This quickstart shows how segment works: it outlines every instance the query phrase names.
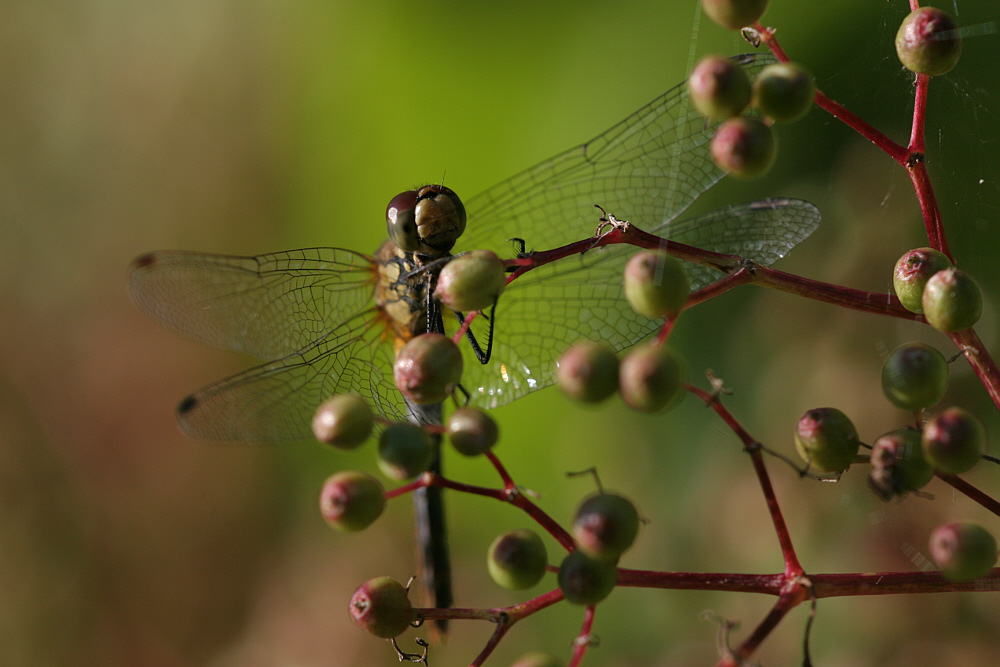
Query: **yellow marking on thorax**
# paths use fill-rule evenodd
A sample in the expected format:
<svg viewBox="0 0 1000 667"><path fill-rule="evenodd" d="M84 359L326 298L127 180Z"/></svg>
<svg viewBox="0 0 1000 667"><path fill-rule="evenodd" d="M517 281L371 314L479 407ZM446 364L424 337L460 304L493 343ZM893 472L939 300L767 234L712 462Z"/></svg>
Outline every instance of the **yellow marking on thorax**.
<svg viewBox="0 0 1000 667"><path fill-rule="evenodd" d="M403 276L419 266L412 256L400 250L390 241L386 241L376 252L374 257L378 273L375 292L375 301L387 329L386 336L390 331L395 338L396 350L415 335L426 331L426 279L422 276L409 282Z"/></svg>

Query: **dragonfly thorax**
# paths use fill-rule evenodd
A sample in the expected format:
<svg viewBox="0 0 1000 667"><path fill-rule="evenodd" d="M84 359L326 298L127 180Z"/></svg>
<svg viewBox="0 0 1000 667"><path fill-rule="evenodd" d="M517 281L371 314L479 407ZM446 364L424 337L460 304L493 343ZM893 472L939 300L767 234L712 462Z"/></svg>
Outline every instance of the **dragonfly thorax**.
<svg viewBox="0 0 1000 667"><path fill-rule="evenodd" d="M375 293L376 305L386 318L394 333L397 341L404 342L416 335L427 331L427 280L425 272L413 278L408 276L423 265L419 255L399 249L392 240L384 242L374 255L377 272L377 279Z"/></svg>

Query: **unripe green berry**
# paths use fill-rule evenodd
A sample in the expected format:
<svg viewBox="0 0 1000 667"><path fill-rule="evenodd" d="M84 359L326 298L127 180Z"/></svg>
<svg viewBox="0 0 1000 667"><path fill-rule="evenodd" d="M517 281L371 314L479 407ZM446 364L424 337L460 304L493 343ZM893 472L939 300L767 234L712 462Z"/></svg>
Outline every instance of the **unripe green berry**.
<svg viewBox="0 0 1000 667"><path fill-rule="evenodd" d="M959 331L973 326L979 319L982 313L983 302L981 290L976 282L965 272L953 267L938 272L929 279L925 287L922 297L923 314L929 324L936 329L943 332Z"/></svg>
<svg viewBox="0 0 1000 667"><path fill-rule="evenodd" d="M396 386L406 397L415 403L425 405L441 402L451 394L460 381L463 367L461 352L451 339L439 333L427 333L416 336L406 343L399 352L395 361L393 372Z"/></svg>
<svg viewBox="0 0 1000 667"><path fill-rule="evenodd" d="M619 373L620 392L625 403L634 409L644 412L659 412L671 407L683 397L687 371L682 359L666 346L650 344L634 348L622 360Z"/></svg>
<svg viewBox="0 0 1000 667"><path fill-rule="evenodd" d="M466 407L461 407L452 412L445 425L445 430L454 448L460 453L466 456L476 456L484 453L494 446L498 440L499 432L497 424L485 411L476 408Z"/></svg>
<svg viewBox="0 0 1000 667"><path fill-rule="evenodd" d="M776 152L776 140L770 128L759 120L746 117L737 117L720 124L711 140L710 151L715 164L730 175L740 179L750 179L763 175L772 165Z"/></svg>
<svg viewBox="0 0 1000 667"><path fill-rule="evenodd" d="M701 59L692 71L688 79L689 96L695 109L702 115L714 120L724 120L738 115L750 104L751 94L751 84L746 72L733 60L718 55L709 55Z"/></svg>
<svg viewBox="0 0 1000 667"><path fill-rule="evenodd" d="M337 395L325 402L317 409L312 422L313 433L317 440L342 449L353 449L361 445L370 435L373 427L374 419L371 409L363 399L353 394Z"/></svg>
<svg viewBox="0 0 1000 667"><path fill-rule="evenodd" d="M401 422L391 424L384 429L380 437L378 452L378 466L382 473L391 479L401 481L413 478L428 469L434 459L434 444L431 436L415 424Z"/></svg>
<svg viewBox="0 0 1000 667"><path fill-rule="evenodd" d="M929 549L931 557L947 579L954 581L968 581L988 575L997 561L997 541L991 533L977 524L956 522L942 525L935 529L929 540Z"/></svg>
<svg viewBox="0 0 1000 667"><path fill-rule="evenodd" d="M566 600L573 604L584 605L593 605L606 598L614 588L617 582L617 569L613 561L601 561L592 559L579 548L568 554L561 564L558 574L558 584Z"/></svg>
<svg viewBox="0 0 1000 667"><path fill-rule="evenodd" d="M910 13L903 21L896 35L895 44L898 58L906 68L917 73L933 76L944 74L952 70L959 60L962 49L962 42L958 27L950 15L939 9L931 7L921 7Z"/></svg>
<svg viewBox="0 0 1000 667"><path fill-rule="evenodd" d="M860 442L856 429L850 419L841 411L835 408L828 407L808 410L797 424L794 436L797 451L802 459L811 466L823 472L840 472L847 469L855 459L860 447Z"/></svg>
<svg viewBox="0 0 1000 667"><path fill-rule="evenodd" d="M378 637L385 638L396 637L409 627L414 617L412 606L408 598L406 589L398 582L388 577L379 577L370 580L358 587L352 596L349 606L349 613L353 621L359 626Z"/></svg>
<svg viewBox="0 0 1000 667"><path fill-rule="evenodd" d="M320 496L320 504L321 514L329 525L342 531L353 532L365 529L383 513L386 505L383 486L377 479L365 473L356 471L341 471L329 477L323 485Z"/></svg>
<svg viewBox="0 0 1000 667"><path fill-rule="evenodd" d="M557 381L561 390L572 399L587 403L595 403L603 401L618 389L619 377L619 361L613 350L604 344L592 341L581 341L568 348L559 359L557 366Z"/></svg>
<svg viewBox="0 0 1000 667"><path fill-rule="evenodd" d="M924 343L914 342L899 346L887 357L883 365L881 375L883 392L890 401L899 407L908 410L917 410L933 406L939 402L947 389L949 373L947 361L938 350Z"/></svg>
<svg viewBox="0 0 1000 667"><path fill-rule="evenodd" d="M951 407L932 418L924 425L922 437L923 452L926 460L938 470L948 473L958 474L966 472L979 462L986 449L987 439L985 429L981 422L975 417L961 408Z"/></svg>
<svg viewBox="0 0 1000 667"><path fill-rule="evenodd" d="M784 62L766 66L758 74L753 82L752 91L753 104L763 115L776 121L790 122L802 118L811 108L815 91L815 82L811 73L798 63Z"/></svg>
<svg viewBox="0 0 1000 667"><path fill-rule="evenodd" d="M491 307L496 302L506 285L506 274L503 260L490 250L473 250L454 257L440 270L435 290L435 296L444 305L453 310L463 312L480 310Z"/></svg>
<svg viewBox="0 0 1000 667"><path fill-rule="evenodd" d="M593 559L611 561L618 559L633 543L637 535L640 521L638 513L633 503L619 494L600 492L589 497L579 506L574 519L573 534L578 547Z"/></svg>
<svg viewBox="0 0 1000 667"><path fill-rule="evenodd" d="M686 303L690 292L690 285L687 274L680 261L662 252L646 250L633 255L625 265L623 284L626 299L635 312L650 318L670 317L677 314Z"/></svg>
<svg viewBox="0 0 1000 667"><path fill-rule="evenodd" d="M873 443L870 458L872 469L868 479L870 487L884 500L888 501L898 496L921 489L933 478L934 468L924 459L921 441L921 433L914 429L904 428L882 435Z"/></svg>
<svg viewBox="0 0 1000 667"><path fill-rule="evenodd" d="M922 300L924 289L929 279L936 273L952 266L952 261L942 252L926 246L908 251L896 263L893 273L893 282L894 290L903 307L912 312L919 313L923 312Z"/></svg>
<svg viewBox="0 0 1000 667"><path fill-rule="evenodd" d="M546 548L540 537L531 530L522 529L508 532L497 537L490 546L487 563L490 576L499 585L510 590L520 590L532 587L540 582L546 571L548 561Z"/></svg>
<svg viewBox="0 0 1000 667"><path fill-rule="evenodd" d="M751 25L761 17L767 7L767 0L701 0L702 8L705 13L714 22L722 27L732 30L737 30L743 27Z"/></svg>

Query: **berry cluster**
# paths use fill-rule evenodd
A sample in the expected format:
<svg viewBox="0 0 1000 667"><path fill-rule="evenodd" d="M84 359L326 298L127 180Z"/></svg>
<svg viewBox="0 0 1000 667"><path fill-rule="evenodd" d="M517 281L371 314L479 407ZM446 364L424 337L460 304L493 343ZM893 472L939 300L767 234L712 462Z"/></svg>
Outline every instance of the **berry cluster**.
<svg viewBox="0 0 1000 667"><path fill-rule="evenodd" d="M550 555L539 533L525 527L498 535L487 551L487 571L499 586L520 591L539 585L547 572L557 572L558 590L503 613L495 638L499 640L510 624L561 599L591 610L619 585L660 585L656 574L619 569L619 560L638 537L641 520L635 505L625 496L600 489L581 502L568 531L522 495L493 452L500 432L489 415L459 401L441 429L404 423L383 424L379 436L379 467L388 479L410 483L387 494L379 481L364 473L346 472L329 477L321 494L321 511L331 526L347 531L361 530L380 517L387 499L424 486L436 485L513 502L567 550L558 566L550 565ZM796 470L801 476L835 480L853 465L867 465L869 489L886 502L918 494L936 476L964 490L970 489L956 477L988 458L986 430L978 418L956 405L937 410L948 389L950 360L929 344L914 342L899 346L885 358L881 373L883 394L894 405L914 415L912 425L892 428L867 445L846 413L830 406L806 410L793 429L794 448L806 465ZM779 582L784 607L824 597L824 574L804 578L763 464L764 453L790 460L756 442L721 404L720 384L708 392L687 384L686 363L666 342L678 316L695 302L684 265L664 250L651 249L633 255L622 277L623 295L636 314L664 323L657 340L619 356L602 341L581 341L568 348L557 363L558 384L566 395L582 403L599 403L619 391L625 404L639 412L661 412L690 392L713 408L745 444L770 505L786 563L786 578ZM868 136L882 136L820 93L806 68L788 61L770 30L757 23L766 6L766 0L702 0L703 11L724 28L743 29L767 44L781 61L764 68L752 82L734 60L711 55L698 62L687 83L691 102L707 119L721 122L710 145L718 167L736 177L753 177L766 171L776 156L771 123L798 120L816 103ZM908 251L896 264L892 276L897 301L885 313L921 321L964 342L982 313L983 299L976 281L955 266L940 235L928 233L932 246ZM456 345L461 333L452 338L433 333L414 337L399 351L393 375L400 391L415 404L431 404L453 399L461 381L462 357ZM955 23L941 10L921 7L905 18L895 41L901 63L920 76L940 75L954 68L962 48ZM928 552L946 580L959 584L991 576L996 580L997 542L987 529L968 522L948 522L929 535ZM376 636L390 638L429 618L463 618L460 611L413 609L404 585L383 576L361 584L350 601L351 618ZM495 303L505 287L506 264L490 252L472 252L453 258L442 271L435 295L448 309L479 312ZM358 446L372 434L376 420L363 399L337 395L318 409L313 425L317 439L346 450ZM443 434L463 456L487 456L505 482L502 491L471 487L427 472L436 451L433 436ZM846 290L788 278L786 284L762 283L847 307L872 311ZM564 663L552 656L530 652L514 663L514 667L555 667ZM911 167L922 168L923 153L913 146L906 156L879 137L886 150ZM722 655L721 665L741 665L757 645L749 642ZM984 385L1000 385L995 367L986 366ZM581 660L586 642L578 642L572 664ZM868 585L867 574L855 576L859 592ZM493 642L473 664L481 664L492 650ZM979 346L975 355L980 362L989 355Z"/></svg>
<svg viewBox="0 0 1000 667"><path fill-rule="evenodd" d="M689 93L694 107L708 119L724 121L712 138L711 153L716 164L730 175L739 178L753 178L763 174L771 167L776 155L776 142L769 122L792 122L804 117L812 106L815 89L813 77L802 65L790 62L780 62L764 67L751 82L745 71L730 59L714 55L705 56L695 67L688 80ZM751 105L768 123L753 117L740 115Z"/></svg>

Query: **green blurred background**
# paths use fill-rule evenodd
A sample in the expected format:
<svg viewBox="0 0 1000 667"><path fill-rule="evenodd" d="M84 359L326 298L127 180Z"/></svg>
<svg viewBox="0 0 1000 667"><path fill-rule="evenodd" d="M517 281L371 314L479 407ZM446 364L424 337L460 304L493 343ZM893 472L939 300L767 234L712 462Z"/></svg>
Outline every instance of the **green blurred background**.
<svg viewBox="0 0 1000 667"><path fill-rule="evenodd" d="M387 646L352 627L345 609L355 585L381 573L404 579L413 571L409 502L399 500L370 532L345 537L325 528L315 503L322 480L337 468L372 468L371 449L338 455L316 448L208 447L185 439L173 424L172 407L188 392L251 363L177 339L142 316L125 296L124 269L135 254L164 247L250 255L294 246L337 245L371 252L382 241L384 204L399 190L444 178L455 191L470 194L599 132L684 78L695 54L750 51L740 39L696 17L696 2L346 2L243 0L157 2L4 0L0 25L0 570L0 663L7 665L397 665ZM592 485L563 473L597 464L604 484L631 495L649 521L624 566L667 570L777 572L783 567L758 486L734 436L691 398L666 416L635 416L616 403L584 411L550 389L496 411L504 436L498 451L518 482L541 493L540 505L564 522ZM809 407L832 404L850 413L867 441L906 422L877 389L881 358L899 343L922 338L951 353L946 338L918 327L745 287L684 315L673 339L698 379L711 367L736 393L726 401L756 438L790 454L792 424ZM819 110L778 132L781 153L773 174L759 182L720 185L696 205L701 209L772 195L806 197L824 210L824 226L779 268L868 290L887 291L894 259L921 240L921 224L908 182L899 167ZM931 87L927 152L953 251L988 293L980 334L995 349L1000 145L994 32L968 39L960 67ZM997 521L935 482L935 499L883 504L867 491L860 466L837 484L808 483L774 461L773 480L804 564L811 573L920 569L928 531L943 519L978 518L997 533ZM828 600L821 602L812 641L817 665L989 665L1000 651L1000 601L995 593ZM814 70L820 87L902 142L907 137L911 78L899 66L890 44L907 3L848 0L823 4L775 0L765 17L792 56ZM716 661L715 626L699 617L706 608L743 623L737 642L763 617L773 600L758 595L620 590L599 607L590 665L706 665ZM494 587L483 568L485 549L496 534L527 522L507 506L452 494L450 508L459 606L500 606L526 598ZM490 663L502 665L529 647L568 656L581 610L560 604L516 627ZM757 657L764 665L798 664L807 611L799 608L772 634ZM492 630L485 623L455 623L447 646L432 648L431 665L468 665ZM1000 419L962 361L957 362L948 399L978 411L996 437ZM995 2L942 3L969 27L997 19ZM495 484L483 461L447 461L454 477ZM971 472L969 479L997 493L996 467Z"/></svg>

